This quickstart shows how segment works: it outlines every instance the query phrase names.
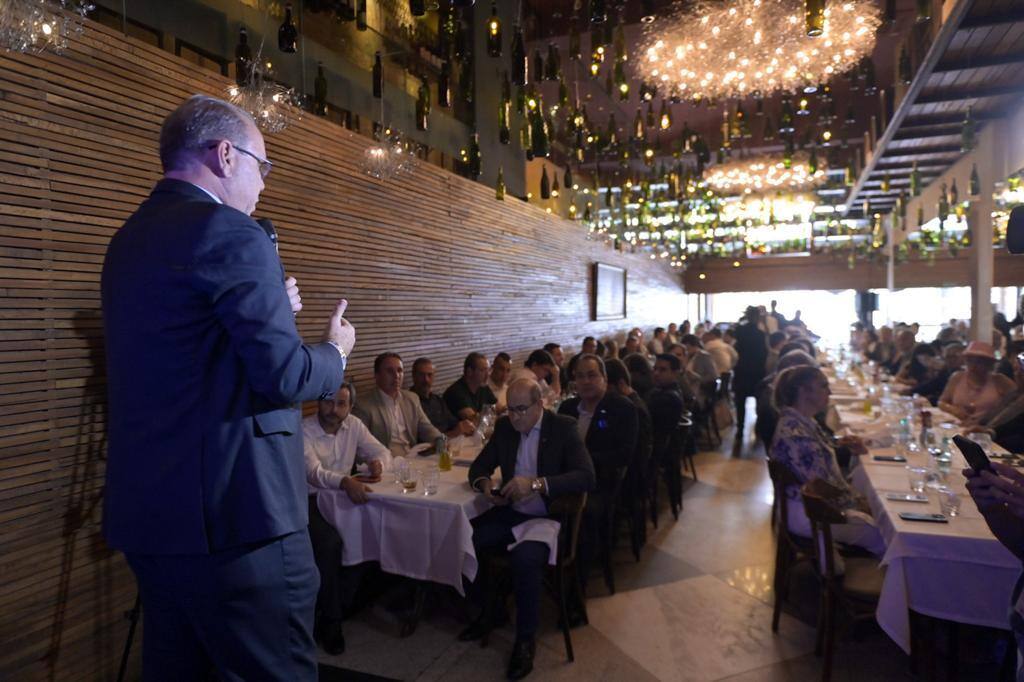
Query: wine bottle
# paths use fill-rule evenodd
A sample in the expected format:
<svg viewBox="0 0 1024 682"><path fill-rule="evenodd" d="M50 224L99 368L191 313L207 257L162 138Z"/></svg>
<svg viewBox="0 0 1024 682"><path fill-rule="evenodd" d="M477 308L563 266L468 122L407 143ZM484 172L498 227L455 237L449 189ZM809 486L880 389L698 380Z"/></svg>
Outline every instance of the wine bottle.
<svg viewBox="0 0 1024 682"><path fill-rule="evenodd" d="M571 169L571 166L567 164L566 169L564 176L564 186L567 190L573 188L573 177Z"/></svg>
<svg viewBox="0 0 1024 682"><path fill-rule="evenodd" d="M449 61L444 61L441 65L440 74L437 87L438 93L438 105L445 108L451 107L451 65Z"/></svg>
<svg viewBox="0 0 1024 682"><path fill-rule="evenodd" d="M244 26L239 29L239 41L235 50L235 60L236 82L239 86L245 86L250 82L252 75L253 60L251 49L248 44L248 39L247 32Z"/></svg>
<svg viewBox="0 0 1024 682"><path fill-rule="evenodd" d="M298 32L293 21L292 12L292 6L289 1L285 6L285 16L283 22L280 26L278 32L278 43L280 51L286 53L295 53L297 50L297 44Z"/></svg>
<svg viewBox="0 0 1024 682"><path fill-rule="evenodd" d="M469 178L475 180L479 178L481 171L481 152L479 142L479 135L475 132L470 139L468 154L467 169Z"/></svg>
<svg viewBox="0 0 1024 682"><path fill-rule="evenodd" d="M653 108L653 102L649 101L648 103L645 123L648 128L653 128L655 125L655 118Z"/></svg>
<svg viewBox="0 0 1024 682"><path fill-rule="evenodd" d="M499 142L506 145L510 143L511 109L511 85L507 70L503 75L501 97L499 107Z"/></svg>
<svg viewBox="0 0 1024 682"><path fill-rule="evenodd" d="M512 82L519 86L526 86L528 82L528 76L529 72L527 56L522 28L517 23L514 27L511 49L512 56L511 71Z"/></svg>
<svg viewBox="0 0 1024 682"><path fill-rule="evenodd" d="M426 5L425 0L409 0L409 4L410 14L415 17L423 17L426 13Z"/></svg>
<svg viewBox="0 0 1024 682"><path fill-rule="evenodd" d="M969 181L969 195L973 197L979 197L981 193L980 179L977 168L976 163L972 164L972 168Z"/></svg>
<svg viewBox="0 0 1024 682"><path fill-rule="evenodd" d="M795 132L794 119L794 114L791 100L788 96L784 96L782 100L782 105L779 124L779 131L781 134L788 135Z"/></svg>
<svg viewBox="0 0 1024 682"><path fill-rule="evenodd" d="M542 174L540 182L540 195L541 199L546 200L551 198L551 191L549 179L545 165L542 169Z"/></svg>
<svg viewBox="0 0 1024 682"><path fill-rule="evenodd" d="M543 115L542 108L539 107L531 113L530 128L530 134L532 153L535 158L544 158L548 156L550 151L549 144L549 134L547 122Z"/></svg>
<svg viewBox="0 0 1024 682"><path fill-rule="evenodd" d="M533 58L532 71L534 80L539 81L544 78L544 65L543 58L539 49L535 49Z"/></svg>
<svg viewBox="0 0 1024 682"><path fill-rule="evenodd" d="M959 197L959 193L955 177L952 181L949 193L949 203L951 207L955 210L960 204Z"/></svg>
<svg viewBox="0 0 1024 682"><path fill-rule="evenodd" d="M590 22L593 24L600 24L605 22L607 18L606 4L605 0L590 0Z"/></svg>
<svg viewBox="0 0 1024 682"><path fill-rule="evenodd" d="M547 58L545 76L546 80L552 81L556 81L560 78L562 74L560 57L560 53L557 45L552 42L548 46Z"/></svg>
<svg viewBox="0 0 1024 682"><path fill-rule="evenodd" d="M495 191L495 196L497 200L504 201L506 190L503 174L503 168L499 166L499 170L496 182Z"/></svg>
<svg viewBox="0 0 1024 682"><path fill-rule="evenodd" d="M825 24L825 0L805 0L805 23L806 35L810 37L815 37L820 36L823 32Z"/></svg>
<svg viewBox="0 0 1024 682"><path fill-rule="evenodd" d="M487 52L490 57L495 58L501 57L502 51L502 28L499 16L498 18L496 0L492 0L491 9L491 15L488 21L487 28Z"/></svg>
<svg viewBox="0 0 1024 682"><path fill-rule="evenodd" d="M882 192L889 192L891 187L891 183L890 176L887 171L883 176L883 177L880 183L880 188Z"/></svg>
<svg viewBox="0 0 1024 682"><path fill-rule="evenodd" d="M910 55L906 45L901 48L898 64L898 71L901 84L905 86L910 85L913 79L913 70Z"/></svg>
<svg viewBox="0 0 1024 682"><path fill-rule="evenodd" d="M672 124L671 113L667 106L665 99L663 97L661 104L661 108L659 116L659 123L661 130L667 130L671 128Z"/></svg>
<svg viewBox="0 0 1024 682"><path fill-rule="evenodd" d="M322 62L318 62L317 69L317 74L314 81L314 113L319 116L326 116L327 112L327 105L326 101L327 95L327 82L324 71Z"/></svg>
<svg viewBox="0 0 1024 682"><path fill-rule="evenodd" d="M919 195L921 190L921 181L920 170L919 172L917 161L914 161L913 163L909 181L911 196L915 197Z"/></svg>
<svg viewBox="0 0 1024 682"><path fill-rule="evenodd" d="M570 28L568 54L569 59L577 62L581 60L581 47L580 34L577 23L574 19Z"/></svg>
<svg viewBox="0 0 1024 682"><path fill-rule="evenodd" d="M372 70L372 93L374 98L378 99L382 98L383 84L383 74L382 57L380 51L375 52L374 64Z"/></svg>
<svg viewBox="0 0 1024 682"><path fill-rule="evenodd" d="M430 112L430 96L428 83L424 77L420 82L415 107L415 120L416 128L421 131L428 131L428 119Z"/></svg>
<svg viewBox="0 0 1024 682"><path fill-rule="evenodd" d="M636 141L641 141L644 137L644 122L640 107L637 108L633 123L633 139Z"/></svg>
<svg viewBox="0 0 1024 682"><path fill-rule="evenodd" d="M368 30L367 17L367 0L357 0L356 5L356 24L357 30L362 31Z"/></svg>
<svg viewBox="0 0 1024 682"><path fill-rule="evenodd" d="M808 171L811 176L815 175L819 168L817 153L817 145L812 145L808 161Z"/></svg>
<svg viewBox="0 0 1024 682"><path fill-rule="evenodd" d="M973 116L973 106L968 106L967 112L962 124L961 137L961 152L969 152L976 146L976 123Z"/></svg>
<svg viewBox="0 0 1024 682"><path fill-rule="evenodd" d="M916 0L916 23L924 23L931 20L932 13L931 0Z"/></svg>

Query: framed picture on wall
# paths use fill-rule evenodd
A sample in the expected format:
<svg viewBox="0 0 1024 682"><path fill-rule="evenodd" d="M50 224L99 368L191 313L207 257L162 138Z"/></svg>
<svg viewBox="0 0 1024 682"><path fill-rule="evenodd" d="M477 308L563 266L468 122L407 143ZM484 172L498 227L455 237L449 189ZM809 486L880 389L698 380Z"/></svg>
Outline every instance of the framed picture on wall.
<svg viewBox="0 0 1024 682"><path fill-rule="evenodd" d="M627 315L626 289L627 273L625 269L602 263L594 263L592 267L592 320L604 320L625 319Z"/></svg>

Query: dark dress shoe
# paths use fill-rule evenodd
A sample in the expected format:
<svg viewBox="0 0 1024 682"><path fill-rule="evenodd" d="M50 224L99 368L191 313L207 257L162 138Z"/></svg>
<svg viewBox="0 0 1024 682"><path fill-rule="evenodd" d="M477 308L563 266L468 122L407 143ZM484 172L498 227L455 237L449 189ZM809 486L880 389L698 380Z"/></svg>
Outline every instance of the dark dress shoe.
<svg viewBox="0 0 1024 682"><path fill-rule="evenodd" d="M533 670L533 661L535 653L535 641L532 638L528 639L517 640L514 645L507 672L507 678L511 680L518 680L527 676Z"/></svg>
<svg viewBox="0 0 1024 682"><path fill-rule="evenodd" d="M328 621L323 624L320 631L320 638L322 646L325 652L334 656L341 655L345 650L345 640L341 621Z"/></svg>
<svg viewBox="0 0 1024 682"><path fill-rule="evenodd" d="M493 628L493 623L488 619L483 616L480 616L458 634L458 640L465 642L476 641L485 637Z"/></svg>

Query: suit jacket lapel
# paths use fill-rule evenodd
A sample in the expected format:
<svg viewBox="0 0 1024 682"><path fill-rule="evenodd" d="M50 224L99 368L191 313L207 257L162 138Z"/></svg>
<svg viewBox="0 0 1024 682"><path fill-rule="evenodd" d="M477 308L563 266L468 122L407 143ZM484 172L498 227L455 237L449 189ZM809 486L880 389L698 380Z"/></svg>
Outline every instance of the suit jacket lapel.
<svg viewBox="0 0 1024 682"><path fill-rule="evenodd" d="M418 425L415 407L405 394L399 391L399 407L403 416L407 431L406 435L411 447L417 444L418 440Z"/></svg>

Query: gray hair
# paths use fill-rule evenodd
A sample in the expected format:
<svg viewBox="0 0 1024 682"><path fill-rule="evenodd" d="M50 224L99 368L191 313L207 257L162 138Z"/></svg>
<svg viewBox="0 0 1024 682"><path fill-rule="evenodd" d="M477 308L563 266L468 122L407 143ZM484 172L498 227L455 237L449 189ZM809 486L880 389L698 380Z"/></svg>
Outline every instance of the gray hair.
<svg viewBox="0 0 1024 682"><path fill-rule="evenodd" d="M163 124L160 136L160 157L164 172L180 169L188 156L197 152L209 141L230 140L235 146L248 144L249 132L255 123L250 114L230 103L210 96L195 95L189 98L168 115Z"/></svg>
<svg viewBox="0 0 1024 682"><path fill-rule="evenodd" d="M542 397L542 391L540 385L536 380L527 378L518 378L511 382L507 390L507 395L510 395L514 390L518 391L519 388L524 387L529 388L529 394L531 403L535 403L541 401Z"/></svg>

